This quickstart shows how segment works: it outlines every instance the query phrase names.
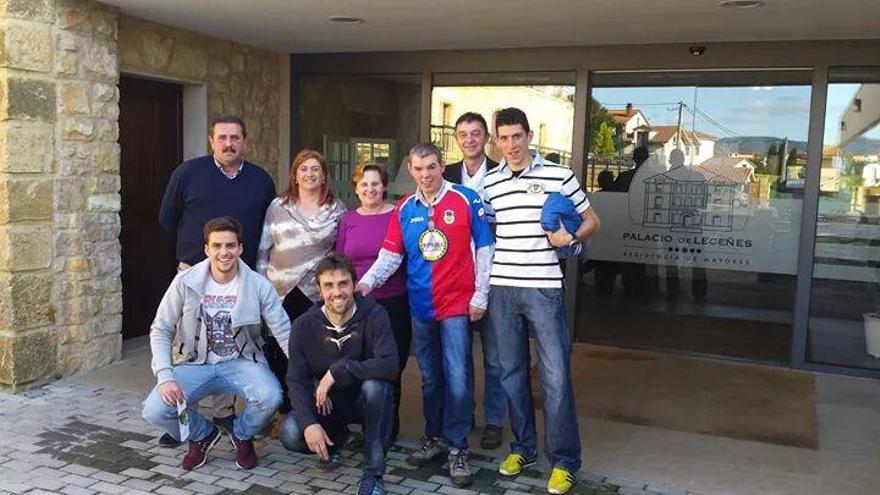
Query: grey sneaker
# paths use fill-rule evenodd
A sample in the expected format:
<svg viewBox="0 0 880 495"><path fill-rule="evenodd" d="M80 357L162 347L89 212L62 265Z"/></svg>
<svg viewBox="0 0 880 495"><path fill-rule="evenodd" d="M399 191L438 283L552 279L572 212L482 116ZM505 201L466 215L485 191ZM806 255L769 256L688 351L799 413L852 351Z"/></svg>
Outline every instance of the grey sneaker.
<svg viewBox="0 0 880 495"><path fill-rule="evenodd" d="M461 488L469 486L472 481L472 474L468 464L469 454L468 450L450 449L448 457L449 476L455 486Z"/></svg>
<svg viewBox="0 0 880 495"><path fill-rule="evenodd" d="M437 438L424 437L418 450L414 451L406 460L407 464L418 467L420 467L433 460L442 458L446 456L448 451L446 445L441 439Z"/></svg>

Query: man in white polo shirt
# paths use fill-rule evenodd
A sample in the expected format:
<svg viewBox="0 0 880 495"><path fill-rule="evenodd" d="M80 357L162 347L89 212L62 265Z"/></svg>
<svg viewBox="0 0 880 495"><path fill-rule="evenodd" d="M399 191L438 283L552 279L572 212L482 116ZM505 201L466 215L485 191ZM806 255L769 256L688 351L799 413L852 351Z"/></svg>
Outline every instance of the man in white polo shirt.
<svg viewBox="0 0 880 495"><path fill-rule="evenodd" d="M505 108L496 114L496 142L504 156L498 167L486 175L485 190L496 217L496 246L491 275L487 329L489 344L496 346L502 373L502 385L507 396L515 441L511 445L511 451L499 467L500 474L513 476L536 461L537 447L534 406L529 391L529 332L535 337L541 376L545 424L545 451L553 468L547 488L552 495L566 493L574 485L576 472L580 467L580 442L570 374L571 337L567 327L563 296L563 277L555 249L584 241L599 228L600 223L572 170L546 160L538 153L528 149L533 136L524 112L516 108ZM548 193L558 192L571 200L584 222L573 235L560 226L555 232L544 231L540 223L541 213Z"/></svg>
<svg viewBox="0 0 880 495"><path fill-rule="evenodd" d="M446 165L443 175L447 181L465 186L473 190L485 199L484 183L486 174L499 165L485 154L485 147L490 137L487 123L481 114L474 112L466 112L457 119L454 128L454 136L463 156L462 161ZM485 318L476 322L471 322L471 329L479 334L481 339L484 369L484 399L483 404L485 425L479 446L485 449L496 449L501 446L503 439L502 431L506 414L506 397L502 388L500 378L501 372L494 354L494 348L486 345ZM494 213L487 209L486 218L491 226L494 222Z"/></svg>

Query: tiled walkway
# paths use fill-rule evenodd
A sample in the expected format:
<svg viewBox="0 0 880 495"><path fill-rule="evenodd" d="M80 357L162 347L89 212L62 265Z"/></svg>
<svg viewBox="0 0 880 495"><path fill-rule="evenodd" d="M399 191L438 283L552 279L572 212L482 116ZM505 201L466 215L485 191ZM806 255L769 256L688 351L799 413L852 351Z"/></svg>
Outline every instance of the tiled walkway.
<svg viewBox="0 0 880 495"><path fill-rule="evenodd" d="M261 462L258 467L248 471L237 470L231 445L225 440L212 450L208 464L190 473L179 469L179 459L184 449L165 449L156 444L157 431L140 418L140 397L136 394L97 387L67 379L18 395L0 394L0 493L64 493L73 495L158 493L167 495L248 493L253 494L314 494L355 493L360 473L360 454L348 451L342 467L330 474L314 469L314 456L287 453L276 440L261 440L256 443ZM497 461L485 456L472 456L472 467L476 468L473 485L466 490L456 489L436 464L416 469L403 462L413 443L398 442L389 454L389 471L385 478L387 492L405 495L436 493L451 495L545 493L546 473L528 470L516 478L501 477L496 473ZM581 480L572 491L577 494L684 494L689 492L637 482L609 478L589 473L580 473Z"/></svg>

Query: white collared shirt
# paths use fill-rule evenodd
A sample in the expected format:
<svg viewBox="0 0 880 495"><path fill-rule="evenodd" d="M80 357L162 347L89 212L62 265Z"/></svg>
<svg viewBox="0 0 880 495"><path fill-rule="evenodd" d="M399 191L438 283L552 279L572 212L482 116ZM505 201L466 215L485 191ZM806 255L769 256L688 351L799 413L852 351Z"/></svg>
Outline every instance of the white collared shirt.
<svg viewBox="0 0 880 495"><path fill-rule="evenodd" d="M485 179L488 169L487 158L485 155L483 161L473 177L469 176L466 164L463 160L461 174L462 180L461 184L475 191L480 196L484 203L484 207L486 212L487 221L491 224L495 224L495 216L491 206L487 200L488 198L485 189Z"/></svg>
<svg viewBox="0 0 880 495"><path fill-rule="evenodd" d="M243 168L244 160L242 160L240 164L236 170L231 176L226 173L221 163L214 157L215 164L220 172L224 174L229 180L235 179L241 172Z"/></svg>
<svg viewBox="0 0 880 495"><path fill-rule="evenodd" d="M467 167L464 161L462 161L462 185L463 185L481 194L484 184L485 176L487 172L487 160L484 155L484 159L473 177L469 176Z"/></svg>

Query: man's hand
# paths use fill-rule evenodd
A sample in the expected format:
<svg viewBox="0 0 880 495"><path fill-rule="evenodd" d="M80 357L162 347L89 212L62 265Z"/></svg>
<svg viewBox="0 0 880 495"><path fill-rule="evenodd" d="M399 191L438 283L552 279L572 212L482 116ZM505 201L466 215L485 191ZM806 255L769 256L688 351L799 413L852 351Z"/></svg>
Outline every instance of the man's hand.
<svg viewBox="0 0 880 495"><path fill-rule="evenodd" d="M178 263L177 270L179 272L186 270L192 266L182 261Z"/></svg>
<svg viewBox="0 0 880 495"><path fill-rule="evenodd" d="M304 434L304 438L310 450L318 455L323 460L329 459L329 453L328 446L333 446L334 444L330 439L323 428L320 424L312 424L305 429Z"/></svg>
<svg viewBox="0 0 880 495"><path fill-rule="evenodd" d="M330 390L335 383L335 380L329 369L320 381L315 391L316 407L319 413L323 415L329 415L332 411L332 402L328 395Z"/></svg>
<svg viewBox="0 0 880 495"><path fill-rule="evenodd" d="M172 380L163 383L158 386L160 396L165 404L169 406L176 406L179 402L184 402L186 398L182 390L176 382Z"/></svg>
<svg viewBox="0 0 880 495"><path fill-rule="evenodd" d="M573 240L575 240L574 236L568 232L560 222L560 227L556 232L545 231L552 246L557 247L566 247L570 245Z"/></svg>
<svg viewBox="0 0 880 495"><path fill-rule="evenodd" d="M373 289L372 287L366 284L362 283L358 283L355 288L355 291L360 293L364 297L368 296Z"/></svg>
<svg viewBox="0 0 880 495"><path fill-rule="evenodd" d="M486 310L477 307L469 304L469 313L470 321L473 322L479 321L485 314Z"/></svg>

